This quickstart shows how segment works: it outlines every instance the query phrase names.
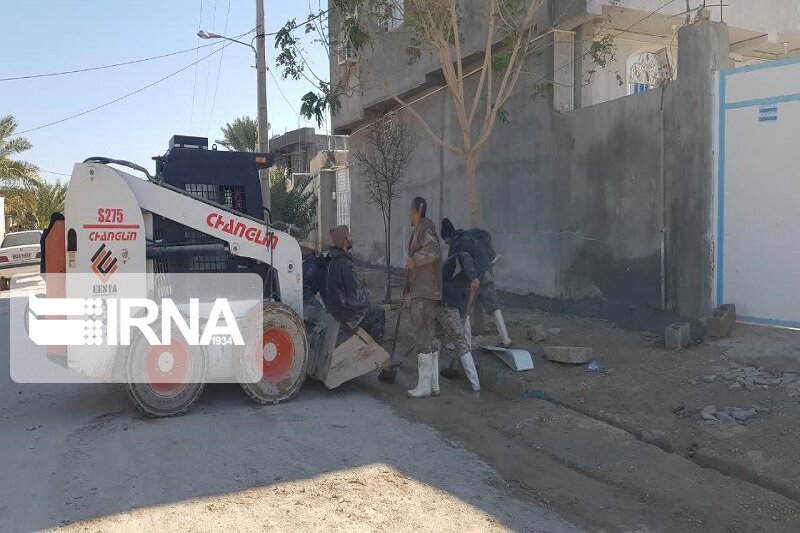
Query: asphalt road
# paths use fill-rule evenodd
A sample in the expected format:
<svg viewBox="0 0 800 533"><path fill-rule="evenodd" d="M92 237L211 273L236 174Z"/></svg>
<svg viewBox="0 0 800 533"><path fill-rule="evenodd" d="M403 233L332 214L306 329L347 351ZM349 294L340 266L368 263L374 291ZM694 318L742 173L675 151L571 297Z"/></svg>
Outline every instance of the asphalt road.
<svg viewBox="0 0 800 533"><path fill-rule="evenodd" d="M174 419L148 420L135 411L121 385L17 384L9 378L9 343L0 346L0 531L27 531L61 527L78 530L253 530L484 530L568 531L576 529L546 509L514 498L499 475L475 454L444 438L431 427L402 418L383 402L355 388L328 392L316 384L308 384L296 399L282 406L260 407L250 403L242 391L231 385L207 387L203 397L188 415ZM9 299L0 299L0 338L8 339Z"/></svg>

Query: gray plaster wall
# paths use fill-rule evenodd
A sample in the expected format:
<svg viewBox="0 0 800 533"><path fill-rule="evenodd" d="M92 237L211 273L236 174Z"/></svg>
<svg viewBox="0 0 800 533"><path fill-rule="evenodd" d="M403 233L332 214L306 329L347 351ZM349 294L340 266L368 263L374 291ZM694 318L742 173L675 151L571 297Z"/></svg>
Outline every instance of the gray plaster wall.
<svg viewBox="0 0 800 533"><path fill-rule="evenodd" d="M715 72L729 67L730 47L727 26L717 23L700 23L680 32L679 78L665 91L664 140L664 173L666 185L667 264L666 273L669 305L680 314L690 316L706 316L711 311L713 298L714 252L713 216L714 194L713 164L714 152L714 116Z"/></svg>
<svg viewBox="0 0 800 533"><path fill-rule="evenodd" d="M484 225L493 235L499 258L496 268L498 288L511 293L561 301L591 301L623 308L656 310L671 309L691 317L700 317L710 308L711 257L710 253L712 98L710 51L723 48L724 27L691 27L681 30L681 75L701 75L702 81L680 83L563 114L554 112L550 98L533 98L526 92L513 96L506 106L511 122L498 125L488 146L480 155L478 172L483 201ZM395 206L392 234L393 266L403 267L409 233L408 210L411 198L419 194L428 200L431 218L439 225L443 215L451 218L457 227L468 226L468 207L463 160L435 144L409 113L401 111L398 118L408 124L418 142L408 177ZM378 210L368 205L358 167L351 168L352 196L351 221L357 259L375 264L384 262L383 224ZM417 103L416 108L434 131L457 144L460 131L444 90ZM364 131L352 135L350 147L356 151L363 141ZM547 59L540 59L533 72L547 72Z"/></svg>

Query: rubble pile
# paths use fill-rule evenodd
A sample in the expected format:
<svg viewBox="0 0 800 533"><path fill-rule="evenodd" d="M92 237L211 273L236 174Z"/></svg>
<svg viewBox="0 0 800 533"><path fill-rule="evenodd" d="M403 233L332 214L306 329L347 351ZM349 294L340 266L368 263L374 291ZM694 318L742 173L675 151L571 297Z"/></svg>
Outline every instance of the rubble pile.
<svg viewBox="0 0 800 533"><path fill-rule="evenodd" d="M746 421L751 419L762 413L768 413L769 409L758 406L753 406L749 408L745 408L725 406L720 408L712 405L703 408L701 412L701 417L704 421L712 423L720 423L724 424L737 423L742 424Z"/></svg>
<svg viewBox="0 0 800 533"><path fill-rule="evenodd" d="M723 380L731 390L744 390L751 391L766 390L772 387L786 387L790 397L800 396L800 377L797 373L789 372L775 374L767 371L762 367L758 368L749 366L745 367L736 367L718 375L713 374L700 377L690 380L690 384L696 385L701 382L708 384Z"/></svg>

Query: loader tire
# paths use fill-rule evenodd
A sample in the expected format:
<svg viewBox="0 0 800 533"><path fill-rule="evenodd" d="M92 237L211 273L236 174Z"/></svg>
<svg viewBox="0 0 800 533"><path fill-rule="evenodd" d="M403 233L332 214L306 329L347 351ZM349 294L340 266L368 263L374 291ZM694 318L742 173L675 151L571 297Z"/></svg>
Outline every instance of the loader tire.
<svg viewBox="0 0 800 533"><path fill-rule="evenodd" d="M203 351L195 347L191 347L174 331L172 344L167 346L152 346L140 335L130 347L126 363L126 391L137 408L145 415L158 418L176 416L185 413L201 395L204 387L207 360Z"/></svg>
<svg viewBox="0 0 800 533"><path fill-rule="evenodd" d="M247 349L241 356L248 359L240 361L239 368L247 367L252 368L254 362L252 358L256 358L256 364L260 366L259 371L260 379L254 382L240 379L240 384L245 393L255 402L262 405L275 404L287 401L298 393L306 378L308 366L308 342L303 321L291 308L276 302L264 302L263 307L263 324L259 335L249 341Z"/></svg>

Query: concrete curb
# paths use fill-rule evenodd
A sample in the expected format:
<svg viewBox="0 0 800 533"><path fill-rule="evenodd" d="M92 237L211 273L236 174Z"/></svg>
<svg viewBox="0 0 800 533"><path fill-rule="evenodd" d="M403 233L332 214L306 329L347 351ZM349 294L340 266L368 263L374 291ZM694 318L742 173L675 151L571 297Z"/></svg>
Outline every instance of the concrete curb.
<svg viewBox="0 0 800 533"><path fill-rule="evenodd" d="M680 456L704 468L714 470L723 475L755 485L800 503L800 489L778 480L770 478L766 474L751 467L725 458L712 449L702 448L687 456L673 449L673 445L668 439L660 438L658 433L645 429L639 428L618 416L608 413L596 413L582 406L562 401L551 396L546 390L532 387L512 371L488 357L481 357L478 372L482 389L510 401L533 399L543 400L568 409L626 432L640 441L657 447L665 452Z"/></svg>

